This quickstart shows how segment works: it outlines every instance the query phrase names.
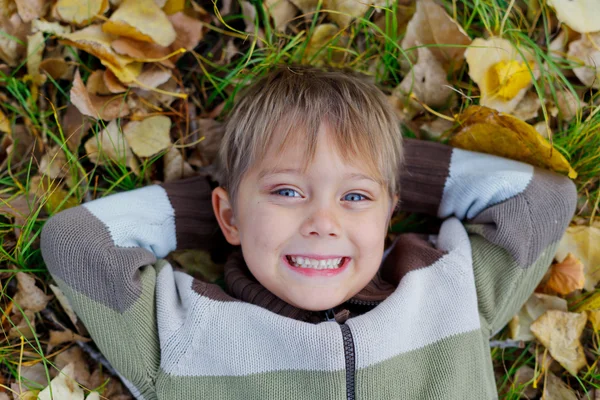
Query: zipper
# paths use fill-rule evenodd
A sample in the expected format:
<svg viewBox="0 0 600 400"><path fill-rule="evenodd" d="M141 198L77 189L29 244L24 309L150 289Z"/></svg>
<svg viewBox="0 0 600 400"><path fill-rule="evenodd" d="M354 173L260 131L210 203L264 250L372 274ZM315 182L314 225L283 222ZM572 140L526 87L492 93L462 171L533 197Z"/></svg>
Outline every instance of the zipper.
<svg viewBox="0 0 600 400"><path fill-rule="evenodd" d="M355 299L351 298L352 299L347 300L347 303L366 306L376 306L382 303L382 301L368 301Z"/></svg>
<svg viewBox="0 0 600 400"><path fill-rule="evenodd" d="M346 386L347 400L356 400L355 391L355 375L356 371L355 354L355 348L352 333L349 326L345 323L339 324L342 334L344 349L346 373ZM328 321L335 321L333 309L329 309L324 313Z"/></svg>

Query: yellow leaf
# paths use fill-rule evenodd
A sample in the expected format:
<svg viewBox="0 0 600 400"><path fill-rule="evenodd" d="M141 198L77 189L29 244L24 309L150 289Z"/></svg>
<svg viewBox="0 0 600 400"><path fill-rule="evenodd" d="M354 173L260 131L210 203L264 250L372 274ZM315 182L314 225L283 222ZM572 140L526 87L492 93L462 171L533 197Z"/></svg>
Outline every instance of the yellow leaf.
<svg viewBox="0 0 600 400"><path fill-rule="evenodd" d="M168 46L175 40L176 36L175 30L164 12L155 4L153 0L125 0L102 27L105 32L121 36L124 36L143 41L156 43L162 46Z"/></svg>
<svg viewBox="0 0 600 400"><path fill-rule="evenodd" d="M2 111L0 109L0 132L11 134L11 128L10 121Z"/></svg>
<svg viewBox="0 0 600 400"><path fill-rule="evenodd" d="M513 60L509 61L503 61L505 60L499 62L487 71L489 75L488 81L495 89L497 96L507 100L514 98L521 90L529 86L531 82L531 78L528 67L526 63ZM533 68L533 64L529 64L529 68Z"/></svg>
<svg viewBox="0 0 600 400"><path fill-rule="evenodd" d="M514 340L519 340L528 341L536 339L531 332L530 327L532 323L548 310L553 310L568 311L568 304L566 300L556 296L539 293L533 293L515 316L510 321L509 326L510 338Z"/></svg>
<svg viewBox="0 0 600 400"><path fill-rule="evenodd" d="M600 331L600 310L586 310L587 316L588 314L588 319L592 325L594 331Z"/></svg>
<svg viewBox="0 0 600 400"><path fill-rule="evenodd" d="M62 21L80 25L84 25L92 21L93 18L97 15L102 14L108 10L108 0L58 0L55 6L55 10Z"/></svg>
<svg viewBox="0 0 600 400"><path fill-rule="evenodd" d="M185 7L185 0L167 0L163 8L163 11L168 15L174 14L180 11L183 11Z"/></svg>
<svg viewBox="0 0 600 400"><path fill-rule="evenodd" d="M166 149L171 145L170 132L171 122L169 118L162 115L148 117L142 121L131 121L124 127L123 132L128 143L135 154L141 157L149 157L154 155L161 151Z"/></svg>
<svg viewBox="0 0 600 400"><path fill-rule="evenodd" d="M39 393L39 400L63 399L66 400L84 400L84 393L82 388L78 384L73 377L75 376L75 363L70 363L65 367L64 367L58 375L52 380L48 386ZM52 390L52 395L50 394L50 390Z"/></svg>
<svg viewBox="0 0 600 400"><path fill-rule="evenodd" d="M548 0L548 4L554 8L558 19L574 30L581 33L600 31L600 18L597 17L600 15L600 2L597 0Z"/></svg>
<svg viewBox="0 0 600 400"><path fill-rule="evenodd" d="M537 339L547 348L554 359L558 362L570 373L575 377L579 370L586 365L586 359L579 339L587 321L587 314L567 312L555 310L548 310L531 325L530 329Z"/></svg>
<svg viewBox="0 0 600 400"><path fill-rule="evenodd" d="M560 241L555 255L557 261L562 261L567 257L568 253L572 253L584 266L584 274L585 276L584 289L592 293L597 283L600 281L600 246L597 244L600 243L600 229L593 226L582 225L580 226L572 226L568 227ZM597 307L600 308L600 301Z"/></svg>
<svg viewBox="0 0 600 400"><path fill-rule="evenodd" d="M535 166L552 170L563 173L567 173L571 179L577 178L577 172L573 170L567 160L545 139L530 125L510 115L501 113L483 106L470 106L461 114L456 117L461 126L455 135L451 138L450 143L454 147L496 155L507 158L528 163Z"/></svg>
<svg viewBox="0 0 600 400"><path fill-rule="evenodd" d="M546 284L551 289L562 295L566 295L576 290L583 288L585 280L584 271L584 267L580 260L576 258L573 254L568 253L567 257L562 262L551 265L550 276Z"/></svg>

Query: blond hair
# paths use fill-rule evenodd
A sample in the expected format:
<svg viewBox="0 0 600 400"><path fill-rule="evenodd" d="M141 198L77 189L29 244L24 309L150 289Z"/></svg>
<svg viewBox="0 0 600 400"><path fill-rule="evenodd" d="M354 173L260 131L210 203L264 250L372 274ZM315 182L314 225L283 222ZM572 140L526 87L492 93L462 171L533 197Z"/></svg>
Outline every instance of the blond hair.
<svg viewBox="0 0 600 400"><path fill-rule="evenodd" d="M282 135L278 154L288 141L302 133L304 147L305 170L314 157L320 124L326 121L333 134L332 141L345 163L361 162L388 191L390 199L399 192L399 173L403 158L402 140L398 117L386 97L366 76L347 70L313 67L297 65L293 66L280 66L248 87L226 121L224 134L217 159L217 181L229 194L231 204L235 215L238 189L244 175L256 162L263 159L276 132Z"/></svg>

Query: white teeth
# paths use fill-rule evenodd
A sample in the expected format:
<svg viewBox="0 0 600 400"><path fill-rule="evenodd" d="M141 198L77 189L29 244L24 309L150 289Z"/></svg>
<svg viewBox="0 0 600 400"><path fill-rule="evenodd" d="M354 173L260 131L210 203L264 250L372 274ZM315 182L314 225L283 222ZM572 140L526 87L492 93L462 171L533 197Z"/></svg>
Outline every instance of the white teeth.
<svg viewBox="0 0 600 400"><path fill-rule="evenodd" d="M325 260L319 260L306 258L302 257L290 256L293 265L299 267L303 268L322 269L335 269L339 267L342 260L342 258L338 258Z"/></svg>

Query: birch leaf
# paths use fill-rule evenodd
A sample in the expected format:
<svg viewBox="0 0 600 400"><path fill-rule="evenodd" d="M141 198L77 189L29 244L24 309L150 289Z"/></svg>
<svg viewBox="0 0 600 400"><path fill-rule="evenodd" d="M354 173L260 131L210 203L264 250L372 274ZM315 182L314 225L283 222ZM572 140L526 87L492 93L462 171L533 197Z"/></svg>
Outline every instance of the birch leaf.
<svg viewBox="0 0 600 400"><path fill-rule="evenodd" d="M122 96L113 97L107 96L98 96L90 94L84 84L78 70L76 72L70 93L71 101L83 115L85 115L105 120L113 120L119 117L125 116L129 114L129 109L126 103L122 100Z"/></svg>
<svg viewBox="0 0 600 400"><path fill-rule="evenodd" d="M579 39L574 41L569 44L568 57L574 61L584 65L572 69L574 73L580 81L588 87L592 87L598 89L600 88L600 71L598 68L600 61L600 32L582 35Z"/></svg>
<svg viewBox="0 0 600 400"><path fill-rule="evenodd" d="M50 383L47 387L40 392L38 396L39 400L51 400L51 398L65 400L84 400L84 392L75 381L72 377L75 373L75 364L71 363L64 368L62 370ZM52 396L50 393L50 386L52 390Z"/></svg>
<svg viewBox="0 0 600 400"><path fill-rule="evenodd" d="M575 377L579 370L586 365L586 359L579 339L587 321L587 315L584 313L576 313L553 310L548 310L532 324L530 329L537 339L547 348L554 359L558 362L570 373Z"/></svg>
<svg viewBox="0 0 600 400"><path fill-rule="evenodd" d="M527 301L509 323L510 338L514 340L519 340L528 341L536 339L531 332L530 327L532 323L548 310L553 310L568 311L568 304L566 300L556 296L539 293L533 293Z"/></svg>
<svg viewBox="0 0 600 400"><path fill-rule="evenodd" d="M1 109L0 112L0 132L2 132L10 134L11 132L11 128L10 121L2 111Z"/></svg>
<svg viewBox="0 0 600 400"><path fill-rule="evenodd" d="M167 149L171 144L170 133L171 121L168 117L161 115L146 118L142 121L131 121L123 129L125 136L133 152L140 157L149 157L154 155L163 150Z"/></svg>
<svg viewBox="0 0 600 400"><path fill-rule="evenodd" d="M538 167L556 171L562 173L567 173L571 179L577 178L577 172L573 170L568 161L558 151L531 126L515 117L481 106L471 106L455 118L461 125L450 141L450 145L463 149L491 154L531 164Z"/></svg>
<svg viewBox="0 0 600 400"><path fill-rule="evenodd" d="M20 271L17 275L17 292L14 297L14 301L20 305L23 309L30 310L33 312L39 312L46 308L47 304L52 297L52 296L47 295L39 288L35 285L36 279L31 275Z"/></svg>
<svg viewBox="0 0 600 400"><path fill-rule="evenodd" d="M581 33L600 31L600 3L596 0L548 0L548 4L555 9L558 19L574 30Z"/></svg>
<svg viewBox="0 0 600 400"><path fill-rule="evenodd" d="M562 295L566 295L576 290L583 288L585 279L584 272L584 267L580 260L578 259L569 252L567 256L562 262L553 264L550 271L550 276L546 284L547 287Z"/></svg>
<svg viewBox="0 0 600 400"><path fill-rule="evenodd" d="M551 372L547 370L547 375L544 386L541 400L578 400L578 396L574 393L572 389L559 378Z"/></svg>
<svg viewBox="0 0 600 400"><path fill-rule="evenodd" d="M108 125L108 126L97 135L87 140L84 147L88 156L92 162L98 165L105 165L110 160L117 163L130 166L133 155L127 142L119 130L117 122L113 120Z"/></svg>
<svg viewBox="0 0 600 400"><path fill-rule="evenodd" d="M560 241L555 255L556 261L563 262L569 253L573 254L583 264L584 268L585 281L583 286L585 290L592 292L597 284L600 280L600 246L597 244L600 243L600 229L596 227L584 225L585 226L572 226L568 227ZM600 302L598 307L600 309Z"/></svg>
<svg viewBox="0 0 600 400"><path fill-rule="evenodd" d="M148 42L153 42L163 46L169 46L176 39L176 34L173 26L165 14L156 4L153 0L125 0L111 16L107 22L102 25L103 31L111 34L128 37L138 40Z"/></svg>
<svg viewBox="0 0 600 400"><path fill-rule="evenodd" d="M104 14L108 9L108 0L59 0L55 5L55 10L57 14L62 21L79 25L89 24L96 15Z"/></svg>

